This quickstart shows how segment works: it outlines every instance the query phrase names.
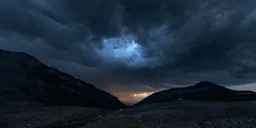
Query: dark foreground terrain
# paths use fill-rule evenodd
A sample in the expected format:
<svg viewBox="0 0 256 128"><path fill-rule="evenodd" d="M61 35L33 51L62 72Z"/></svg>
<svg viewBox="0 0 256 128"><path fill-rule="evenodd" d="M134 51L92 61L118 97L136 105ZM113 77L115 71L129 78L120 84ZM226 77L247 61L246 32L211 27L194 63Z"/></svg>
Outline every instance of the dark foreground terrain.
<svg viewBox="0 0 256 128"><path fill-rule="evenodd" d="M0 120L1 128L256 128L256 102L224 102L182 101L176 101L174 102L164 103L143 105L132 108L121 109L113 112L90 108L72 107L55 107L33 108L10 108L2 109L0 115L2 115Z"/></svg>
<svg viewBox="0 0 256 128"><path fill-rule="evenodd" d="M85 125L90 122L92 122L98 118L106 114L107 112L105 111L93 108L75 107L28 107L24 108L4 108L0 109L0 128L76 128Z"/></svg>
<svg viewBox="0 0 256 128"><path fill-rule="evenodd" d="M89 125L85 126L81 128L256 128L256 102L232 102L228 103L218 102L199 102L179 101L181 102L176 102L156 104L146 105L139 106L135 108L126 109L122 111L117 112L102 118L99 120Z"/></svg>

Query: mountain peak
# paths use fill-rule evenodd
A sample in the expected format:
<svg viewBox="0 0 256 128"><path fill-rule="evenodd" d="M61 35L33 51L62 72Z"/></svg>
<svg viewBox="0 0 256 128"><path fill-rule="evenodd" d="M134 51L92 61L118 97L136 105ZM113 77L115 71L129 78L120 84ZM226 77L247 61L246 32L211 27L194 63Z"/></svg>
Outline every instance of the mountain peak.
<svg viewBox="0 0 256 128"><path fill-rule="evenodd" d="M224 87L214 83L207 81L204 81L197 83L193 86L190 87L210 87L211 88L216 87L220 87L224 88Z"/></svg>

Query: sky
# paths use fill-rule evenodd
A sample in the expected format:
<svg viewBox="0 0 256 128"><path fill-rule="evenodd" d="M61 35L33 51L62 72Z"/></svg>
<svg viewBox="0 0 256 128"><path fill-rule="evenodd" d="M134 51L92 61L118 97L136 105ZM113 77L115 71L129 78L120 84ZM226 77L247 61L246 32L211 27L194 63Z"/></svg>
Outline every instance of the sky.
<svg viewBox="0 0 256 128"><path fill-rule="evenodd" d="M186 86L192 85L200 81L211 81L232 88L241 90L256 90L256 25L256 5L255 0L156 0L0 0L0 48L5 50L25 52L34 56L44 63L85 81L93 83L97 87L107 91L115 95L124 102L133 102L138 101L144 96L163 89Z"/></svg>

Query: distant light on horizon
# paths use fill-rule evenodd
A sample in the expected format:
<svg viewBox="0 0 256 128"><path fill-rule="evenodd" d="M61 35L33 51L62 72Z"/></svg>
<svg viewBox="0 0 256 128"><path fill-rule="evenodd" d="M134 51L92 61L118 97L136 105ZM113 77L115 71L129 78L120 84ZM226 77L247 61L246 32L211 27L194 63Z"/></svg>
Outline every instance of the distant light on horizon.
<svg viewBox="0 0 256 128"><path fill-rule="evenodd" d="M162 89L157 89L146 86L145 87L144 86L145 90L139 90L126 88L122 88L124 87L120 85L121 86L115 86L115 88L109 88L104 91L106 91L115 96L122 102L128 105L132 105L137 103L140 102L140 101L154 93L164 90Z"/></svg>
<svg viewBox="0 0 256 128"><path fill-rule="evenodd" d="M140 93L135 93L131 96L135 97L140 98L145 98L150 95L154 93L155 92L142 92Z"/></svg>

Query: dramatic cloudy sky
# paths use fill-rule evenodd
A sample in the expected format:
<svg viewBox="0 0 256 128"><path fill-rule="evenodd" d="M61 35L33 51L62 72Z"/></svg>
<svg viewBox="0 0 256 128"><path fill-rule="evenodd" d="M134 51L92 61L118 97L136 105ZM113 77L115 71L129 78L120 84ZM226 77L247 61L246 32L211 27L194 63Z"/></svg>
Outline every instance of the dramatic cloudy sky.
<svg viewBox="0 0 256 128"><path fill-rule="evenodd" d="M95 84L99 88L106 90L118 96L121 100L125 101L132 98L131 94L143 92L151 92L167 88L191 85L199 81L206 80L234 88L239 89L256 89L256 45L256 0L250 0L135 0L0 0L0 48L13 51L22 51L31 54L35 56L48 65L55 67L76 77Z"/></svg>

